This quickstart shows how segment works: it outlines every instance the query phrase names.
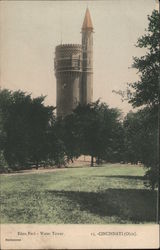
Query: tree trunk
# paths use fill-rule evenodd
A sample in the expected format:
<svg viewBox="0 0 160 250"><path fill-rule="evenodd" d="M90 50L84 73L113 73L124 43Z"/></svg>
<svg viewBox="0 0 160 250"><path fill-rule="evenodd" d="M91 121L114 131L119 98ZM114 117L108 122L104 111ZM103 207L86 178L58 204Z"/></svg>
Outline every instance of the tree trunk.
<svg viewBox="0 0 160 250"><path fill-rule="evenodd" d="M59 168L61 168L61 164L59 162L57 166Z"/></svg>
<svg viewBox="0 0 160 250"><path fill-rule="evenodd" d="M97 160L97 165L100 165L100 159L98 155Z"/></svg>
<svg viewBox="0 0 160 250"><path fill-rule="evenodd" d="M38 167L38 162L36 162L36 170L38 170L38 169L39 165Z"/></svg>
<svg viewBox="0 0 160 250"><path fill-rule="evenodd" d="M151 186L152 191L156 190L155 189L155 183L152 183Z"/></svg>
<svg viewBox="0 0 160 250"><path fill-rule="evenodd" d="M94 165L94 160L93 162L94 158L95 157L91 156L91 167L95 166Z"/></svg>

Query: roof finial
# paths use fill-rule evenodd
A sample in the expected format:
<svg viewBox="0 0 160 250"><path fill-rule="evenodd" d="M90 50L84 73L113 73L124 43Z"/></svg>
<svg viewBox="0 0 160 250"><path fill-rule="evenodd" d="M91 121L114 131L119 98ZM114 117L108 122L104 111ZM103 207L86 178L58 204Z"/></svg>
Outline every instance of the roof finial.
<svg viewBox="0 0 160 250"><path fill-rule="evenodd" d="M82 27L82 30L93 30L93 26L90 14L88 7L88 5L86 11L85 16Z"/></svg>
<svg viewBox="0 0 160 250"><path fill-rule="evenodd" d="M62 20L63 22L62 17L62 6L60 3L60 42L62 45L62 33L63 31L62 32L63 28Z"/></svg>

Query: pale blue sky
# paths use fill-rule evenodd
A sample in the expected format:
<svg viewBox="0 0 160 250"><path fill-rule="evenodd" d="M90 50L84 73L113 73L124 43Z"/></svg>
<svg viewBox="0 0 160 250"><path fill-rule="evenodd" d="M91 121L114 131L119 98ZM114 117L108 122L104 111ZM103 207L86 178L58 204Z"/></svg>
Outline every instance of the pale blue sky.
<svg viewBox="0 0 160 250"><path fill-rule="evenodd" d="M94 28L94 100L101 98L101 100L107 102L112 108L117 106L125 112L132 108L126 103L122 103L120 97L112 93L112 89L125 89L125 83L135 81L138 77L135 70L128 69L132 63L132 56L141 56L145 51L134 46L137 40L144 32L148 25L147 15L151 14L156 5L156 0L110 0L102 1L24 1L0 2L1 14L0 20L1 28L1 86L14 90L19 89L26 91L33 94L33 96L43 95L47 95L46 103L52 105L56 105L56 80L54 74L54 54L55 46L59 44L62 36L62 43L81 43L81 28L83 21L87 4L89 8Z"/></svg>

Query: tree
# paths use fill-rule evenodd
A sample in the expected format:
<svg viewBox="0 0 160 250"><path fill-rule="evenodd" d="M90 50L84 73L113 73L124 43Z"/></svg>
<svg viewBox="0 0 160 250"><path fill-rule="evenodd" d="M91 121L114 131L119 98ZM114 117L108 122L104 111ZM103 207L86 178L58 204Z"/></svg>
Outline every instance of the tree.
<svg viewBox="0 0 160 250"><path fill-rule="evenodd" d="M48 154L48 147L47 136L50 122L53 118L53 106L47 106L47 107L43 105L44 97L31 98L31 96L21 91L12 92L8 90L0 90L0 112L3 122L1 122L0 135L2 143L1 144L1 149L8 164L10 166L15 169L23 168L24 167L35 164L37 166L47 160Z"/></svg>
<svg viewBox="0 0 160 250"><path fill-rule="evenodd" d="M79 141L80 135L79 136L80 131L78 130L79 124L73 112L71 114L64 117L65 118L59 117L58 117L55 125L55 129L57 136L62 143L63 143L63 147L65 154L66 159L66 163L70 161L73 161L74 158L78 158L80 155Z"/></svg>
<svg viewBox="0 0 160 250"><path fill-rule="evenodd" d="M143 56L139 58L135 57L133 57L133 63L132 67L138 70L139 75L140 79L136 82L128 84L130 96L129 97L129 101L133 106L134 107L140 107L144 105L149 107L153 107L158 106L159 102L158 94L159 86L159 77L160 63L159 65L160 59L160 52L159 48L160 44L159 45L160 37L160 15L158 11L154 10L151 16L148 16L149 24L148 28L146 31L147 33L140 38L138 39L137 44L136 46L140 48L146 48L147 50L146 55Z"/></svg>
<svg viewBox="0 0 160 250"><path fill-rule="evenodd" d="M48 142L48 135L52 120L54 119L53 112L54 108L51 106L44 106L43 101L44 101L44 97L42 96L40 97L34 98L31 102L31 103L28 115L26 118L27 120L29 136L29 142L28 140L29 146L28 150L29 156L29 160L32 164L34 163L38 169L39 164L45 164L48 160L49 145Z"/></svg>
<svg viewBox="0 0 160 250"><path fill-rule="evenodd" d="M93 160L94 156L97 160L98 165L102 159L109 160L111 161L118 153L120 141L118 135L120 135L120 131L121 124L119 120L120 118L120 112L116 109L110 109L105 103L101 103L99 101L85 105L79 105L73 112L73 113L65 117L61 122L61 135L63 135L63 138L66 149L66 154L69 159L83 155L91 155L91 166L93 166Z"/></svg>
<svg viewBox="0 0 160 250"><path fill-rule="evenodd" d="M147 107L135 113L131 112L127 114L124 120L125 142L125 148L126 146L125 155L125 159L127 162L136 163L139 161L144 163L147 167L153 166L153 167L157 165L158 164L157 151L157 143L156 145L158 131L155 125L156 125L154 118L154 115L152 109Z"/></svg>
<svg viewBox="0 0 160 250"><path fill-rule="evenodd" d="M0 108L0 173L7 172L8 170L7 162L6 161L4 157L4 151L3 153L4 144L6 139L6 135L4 130L4 126L3 119L2 111Z"/></svg>
<svg viewBox="0 0 160 250"><path fill-rule="evenodd" d="M158 171L158 143L155 138L156 134L157 136L158 127L160 123L158 120L158 109L160 113L159 101L160 81L160 51L159 47L160 35L160 15L158 11L154 10L151 16L148 16L149 23L148 28L145 35L138 39L136 46L140 48L146 48L147 51L145 55L139 58L135 57L133 59L133 63L132 67L138 70L139 76L139 80L136 82L128 84L128 91L127 89L128 96L128 100L134 108L139 107L143 108L142 113L150 117L147 124L143 125L147 119L141 117L141 124L148 134L150 140L145 141L146 137L145 136L143 142L141 151L145 152L145 147L146 143L154 143L153 147L154 153L149 151L145 153L145 157L142 157L142 161L148 169L146 176L149 180L153 189L158 181L157 175ZM141 113L139 113L133 118L137 119ZM154 125L152 124L154 120ZM154 154L154 159L152 158ZM141 128L141 132L143 133Z"/></svg>
<svg viewBox="0 0 160 250"><path fill-rule="evenodd" d="M59 132L61 131L60 124L55 117L54 118L50 124L47 137L48 147L48 157L50 164L58 166L58 167L65 166L67 162L66 158L65 147L62 134Z"/></svg>

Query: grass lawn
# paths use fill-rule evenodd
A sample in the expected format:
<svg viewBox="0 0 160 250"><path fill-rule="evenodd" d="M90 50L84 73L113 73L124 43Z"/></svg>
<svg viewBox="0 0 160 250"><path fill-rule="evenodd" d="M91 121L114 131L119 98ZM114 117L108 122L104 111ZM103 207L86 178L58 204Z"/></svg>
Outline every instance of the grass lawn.
<svg viewBox="0 0 160 250"><path fill-rule="evenodd" d="M1 223L41 223L66 224L79 223L86 224L129 223L148 223L155 222L156 212L156 191L151 191L145 188L143 184L143 178L145 171L142 167L137 166L114 164L108 164L100 167L70 168L48 173L5 175L1 175Z"/></svg>

